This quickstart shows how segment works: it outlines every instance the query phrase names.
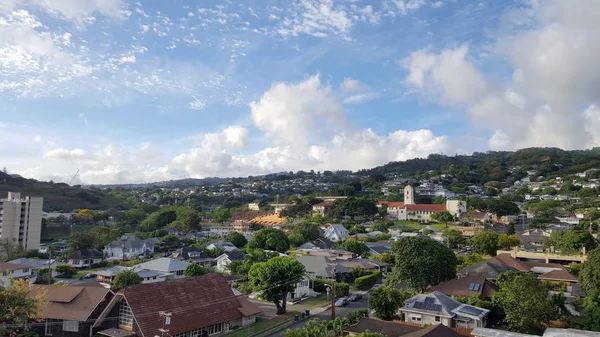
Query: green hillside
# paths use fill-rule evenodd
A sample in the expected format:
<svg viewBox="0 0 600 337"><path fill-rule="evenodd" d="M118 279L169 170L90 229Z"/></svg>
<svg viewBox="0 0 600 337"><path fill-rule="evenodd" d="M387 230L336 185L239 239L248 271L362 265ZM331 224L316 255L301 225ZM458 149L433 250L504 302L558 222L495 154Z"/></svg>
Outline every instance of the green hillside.
<svg viewBox="0 0 600 337"><path fill-rule="evenodd" d="M8 191L21 192L22 196L40 196L44 198L44 211L62 211L69 212L75 209L87 208L92 209L101 209L118 208L123 204L123 200L118 199L102 191L84 189L80 187L71 187L66 184L62 183L41 182L33 179L26 179L18 177L13 177L6 173L0 172L0 198L5 198Z"/></svg>

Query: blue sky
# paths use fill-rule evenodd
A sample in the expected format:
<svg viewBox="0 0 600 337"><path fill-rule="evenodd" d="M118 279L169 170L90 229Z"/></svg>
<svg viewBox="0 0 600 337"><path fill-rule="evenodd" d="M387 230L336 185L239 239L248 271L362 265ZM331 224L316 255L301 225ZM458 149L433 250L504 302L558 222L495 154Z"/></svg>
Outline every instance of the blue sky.
<svg viewBox="0 0 600 337"><path fill-rule="evenodd" d="M597 1L545 0L478 1L456 0L288 0L226 1L10 0L0 3L0 164L12 172L39 179L66 181L79 169L78 183L123 183L210 176L244 176L291 170L360 169L435 153L451 154L490 150L510 150L532 146L555 146L571 149L598 146L600 139L593 130L600 125L600 113L597 107L600 72L595 64L600 57L600 34L594 19L600 12Z"/></svg>

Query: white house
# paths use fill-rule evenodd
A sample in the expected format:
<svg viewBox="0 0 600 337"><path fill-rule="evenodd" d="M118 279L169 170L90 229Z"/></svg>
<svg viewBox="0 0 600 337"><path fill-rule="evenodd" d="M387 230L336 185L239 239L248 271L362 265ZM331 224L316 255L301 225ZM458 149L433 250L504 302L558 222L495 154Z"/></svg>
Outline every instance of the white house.
<svg viewBox="0 0 600 337"><path fill-rule="evenodd" d="M489 310L461 303L438 291L435 291L429 294L419 294L407 300L404 305L399 310L404 316L404 321L421 324L433 324L431 325L441 324L453 328L470 328L485 327L487 324L487 318Z"/></svg>
<svg viewBox="0 0 600 337"><path fill-rule="evenodd" d="M152 260L133 266L131 270L136 271L153 271L160 272L167 275L165 277L171 277L176 279L184 277L183 273L185 269L190 263L183 261L178 260L164 257Z"/></svg>
<svg viewBox="0 0 600 337"><path fill-rule="evenodd" d="M84 249L73 252L70 256L69 254L67 265L71 266L75 268L89 268L101 262L103 258L103 253L97 250L93 249Z"/></svg>
<svg viewBox="0 0 600 337"><path fill-rule="evenodd" d="M222 273L226 272L227 270L226 266L227 267L231 262L236 261L243 260L245 256L246 255L242 252L238 250L234 250L229 252L227 251L215 259L217 263L216 264L215 269Z"/></svg>
<svg viewBox="0 0 600 337"><path fill-rule="evenodd" d="M31 273L34 266L26 264L6 263L0 263L0 286L6 287L10 286L10 279L28 279L35 275Z"/></svg>
<svg viewBox="0 0 600 337"><path fill-rule="evenodd" d="M349 236L349 232L343 225L339 224L332 224L325 230L324 234L325 238L335 242L338 242L346 240Z"/></svg>
<svg viewBox="0 0 600 337"><path fill-rule="evenodd" d="M234 230L232 226L213 226L209 227L209 232L215 236L225 236L232 232Z"/></svg>
<svg viewBox="0 0 600 337"><path fill-rule="evenodd" d="M323 202L315 204L312 207L313 214L318 214L322 216L325 216L325 212L329 209L333 207L333 204L326 202Z"/></svg>
<svg viewBox="0 0 600 337"><path fill-rule="evenodd" d="M235 250L238 250L238 248L230 242L215 242L217 243L212 243L207 246L206 249L208 250L212 250L216 248L217 247L221 247L226 252L231 252Z"/></svg>
<svg viewBox="0 0 600 337"><path fill-rule="evenodd" d="M110 243L104 247L104 252L109 260L116 260L128 258L134 258L143 254L154 254L154 242L151 240L144 240L132 235L123 235L120 239Z"/></svg>
<svg viewBox="0 0 600 337"><path fill-rule="evenodd" d="M31 280L34 281L37 276L37 270L44 268L52 268L52 277L55 277L60 274L55 271L55 267L59 264L53 259L52 260L44 259L40 259L34 258L36 259L24 258L20 258L9 261L7 263L22 265L31 265Z"/></svg>

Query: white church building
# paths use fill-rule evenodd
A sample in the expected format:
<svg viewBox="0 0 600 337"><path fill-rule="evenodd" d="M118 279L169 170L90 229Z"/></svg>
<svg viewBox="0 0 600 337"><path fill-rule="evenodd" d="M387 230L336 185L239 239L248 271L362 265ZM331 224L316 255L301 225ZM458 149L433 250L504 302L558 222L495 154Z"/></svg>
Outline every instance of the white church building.
<svg viewBox="0 0 600 337"><path fill-rule="evenodd" d="M415 191L413 186L407 185L404 189L404 202L397 202L379 201L377 207L387 206L388 215L399 220L408 220L422 222L431 222L431 215L435 213L447 211L454 216L458 216L467 210L467 206L465 201L455 200L447 200L445 204L415 204Z"/></svg>

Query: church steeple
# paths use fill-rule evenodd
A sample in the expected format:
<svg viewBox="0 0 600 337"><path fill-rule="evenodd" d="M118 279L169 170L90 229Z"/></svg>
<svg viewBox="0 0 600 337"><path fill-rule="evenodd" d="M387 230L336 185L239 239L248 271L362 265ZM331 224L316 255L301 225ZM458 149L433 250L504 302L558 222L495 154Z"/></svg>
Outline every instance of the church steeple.
<svg viewBox="0 0 600 337"><path fill-rule="evenodd" d="M407 205L411 204L415 204L414 197L414 189L411 185L407 185L404 189L404 204Z"/></svg>

